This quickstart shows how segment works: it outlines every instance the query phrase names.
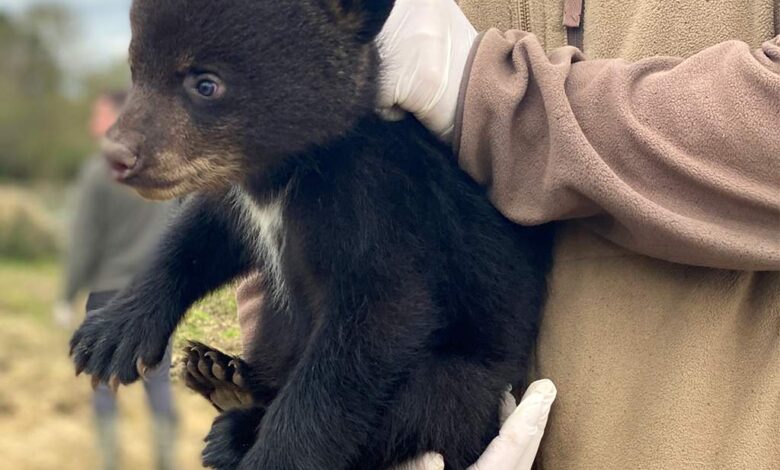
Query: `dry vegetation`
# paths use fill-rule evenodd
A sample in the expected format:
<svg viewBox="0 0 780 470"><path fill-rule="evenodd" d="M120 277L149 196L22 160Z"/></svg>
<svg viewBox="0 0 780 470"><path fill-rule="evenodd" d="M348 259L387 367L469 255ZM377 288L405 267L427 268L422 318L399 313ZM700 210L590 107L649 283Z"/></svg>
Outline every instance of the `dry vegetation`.
<svg viewBox="0 0 780 470"><path fill-rule="evenodd" d="M0 256L11 257L19 259L39 259L54 256L57 252L59 241L54 220L37 197L31 197L32 191L10 186L0 186Z"/></svg>
<svg viewBox="0 0 780 470"><path fill-rule="evenodd" d="M51 258L51 248L40 247L41 239L57 244L56 218L47 216L46 204L34 200L28 192L0 187L0 318L0 468L19 470L81 470L100 467L95 447L90 402L91 389L87 378L75 378L72 365L67 355L67 343L70 333L56 328L50 320L50 313L58 290L60 267ZM195 306L177 334L176 344L180 346L185 339L195 339L212 344L231 352L238 352L238 331L232 290L228 288ZM152 452L150 424L142 386L137 384L120 390L119 399L121 413L122 469L151 470ZM188 391L176 379L174 393L181 420L178 447L179 469L201 469L199 457L202 441L216 412L204 400ZM21 219L33 222L19 223L15 232L8 229L9 221ZM14 233L14 242L3 245L5 233ZM14 250L1 251L12 245Z"/></svg>

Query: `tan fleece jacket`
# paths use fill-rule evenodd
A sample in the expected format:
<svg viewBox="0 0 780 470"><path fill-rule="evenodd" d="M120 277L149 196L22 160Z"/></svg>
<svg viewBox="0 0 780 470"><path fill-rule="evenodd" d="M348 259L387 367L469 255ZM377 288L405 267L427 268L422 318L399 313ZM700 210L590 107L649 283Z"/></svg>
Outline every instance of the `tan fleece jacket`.
<svg viewBox="0 0 780 470"><path fill-rule="evenodd" d="M591 58L620 58L633 60L662 55L680 57L687 57L717 43L737 38L755 48L779 33L775 25L780 23L778 0L584 0L584 10L581 17L584 30L584 52ZM479 31L495 28L504 31L512 29L527 31L536 35L547 51L567 45L567 35L563 24L565 4L573 0L459 0L459 5Z"/></svg>
<svg viewBox="0 0 780 470"><path fill-rule="evenodd" d="M461 165L489 187L491 196L503 213L526 222L563 218L557 240L548 302L538 342L534 377L551 377L560 390L537 462L542 469L780 469L780 273L739 271L687 266L640 255L636 252L713 267L777 269L780 117L775 19L780 13L777 0L685 0L585 0L581 32L587 57L637 60L662 54L676 59L655 58L633 64L622 61L590 61L565 46L567 33L563 26L564 0L461 0L461 6L479 28L525 29L540 39L517 32L486 34L474 56L462 109Z"/></svg>

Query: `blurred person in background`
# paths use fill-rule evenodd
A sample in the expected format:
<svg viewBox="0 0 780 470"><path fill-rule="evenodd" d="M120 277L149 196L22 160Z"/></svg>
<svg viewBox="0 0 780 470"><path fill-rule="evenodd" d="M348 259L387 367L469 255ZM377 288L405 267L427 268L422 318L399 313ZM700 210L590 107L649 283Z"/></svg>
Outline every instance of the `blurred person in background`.
<svg viewBox="0 0 780 470"><path fill-rule="evenodd" d="M158 203L144 200L133 191L112 181L108 164L99 154L88 159L81 174L66 260L66 267L63 294L54 311L54 319L62 327L71 327L74 321L73 304L80 291L88 292L87 315L107 304L114 294L125 286L150 254L163 230L172 211L174 202ZM157 470L173 469L176 420L172 399L170 379L171 351L170 345L160 367L147 374L144 385L153 417L153 437L157 455ZM118 468L117 407L115 393L105 384L97 384L93 398L98 444L106 470ZM103 93L95 102L89 127L93 138L99 143L118 117L118 113L126 98L126 92Z"/></svg>

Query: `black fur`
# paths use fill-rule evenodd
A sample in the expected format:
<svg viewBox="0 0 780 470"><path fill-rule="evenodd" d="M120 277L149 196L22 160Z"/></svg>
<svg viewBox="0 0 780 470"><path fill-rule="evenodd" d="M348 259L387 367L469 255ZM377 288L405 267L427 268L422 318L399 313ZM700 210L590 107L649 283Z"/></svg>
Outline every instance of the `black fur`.
<svg viewBox="0 0 780 470"><path fill-rule="evenodd" d="M376 84L376 52L361 34L376 34L390 8L370 9L360 1L322 0L268 2L184 0L136 0L134 14L134 43L150 37L138 31L164 19L167 9L184 2L208 10L217 3L236 24L221 24L220 48L232 49L229 65L250 68L262 60L242 51L242 38L257 42L266 34L262 17L237 12L267 13L278 21L294 21L280 14L288 8L318 26L309 38L324 57L308 59L306 78L314 90L328 90L323 100L298 97L292 111L274 107L287 127L277 135L268 115L255 124L243 119L242 145L249 159L243 179L234 182L260 207L284 194L281 268L284 290L267 275L269 295L264 306L258 338L245 358L244 376L257 408L228 413L216 421L204 453L205 462L219 469L310 470L380 470L428 451L442 452L448 469L461 470L472 464L497 432L500 393L524 376L543 301L550 251L550 227L522 228L510 223L491 206L482 190L454 165L452 154L412 118L396 123L383 122L371 114ZM167 340L193 301L250 270L269 266L253 247L255 235L232 200L231 187L192 198L167 235L153 263L105 309L89 318L73 337L72 350L77 367L106 381L115 375L123 384L138 379L137 361L154 366L163 356ZM274 86L257 91L248 107L289 95L278 77L270 77ZM183 37L205 22L194 13L175 19ZM330 85L331 66L353 74L357 86ZM354 9L363 25L346 33L348 18L332 19ZM292 22L283 34L275 24L276 41L298 42ZM154 69L160 58L139 56L134 65ZM315 131L305 127L325 116L335 121ZM202 108L189 114L199 128L205 128ZM276 64L274 70L297 69L293 64ZM276 59L295 63L296 56Z"/></svg>

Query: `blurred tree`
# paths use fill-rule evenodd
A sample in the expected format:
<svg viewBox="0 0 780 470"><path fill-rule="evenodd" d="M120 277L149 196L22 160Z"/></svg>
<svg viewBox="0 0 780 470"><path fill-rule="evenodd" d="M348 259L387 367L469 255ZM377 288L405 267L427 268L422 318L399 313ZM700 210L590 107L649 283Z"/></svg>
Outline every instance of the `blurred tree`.
<svg viewBox="0 0 780 470"><path fill-rule="evenodd" d="M86 128L92 101L99 91L125 87L129 81L126 64L116 64L103 70L79 76L79 94L65 93L65 76L57 53L76 39L79 28L75 19L68 9L60 5L36 4L19 17L0 13L0 77L0 180L65 180L71 178L78 170L82 161L94 149Z"/></svg>
<svg viewBox="0 0 780 470"><path fill-rule="evenodd" d="M84 76L80 80L85 99L90 101L102 92L128 88L130 83L130 70L126 61L118 61L108 65L104 68L98 71L94 71L88 75Z"/></svg>

